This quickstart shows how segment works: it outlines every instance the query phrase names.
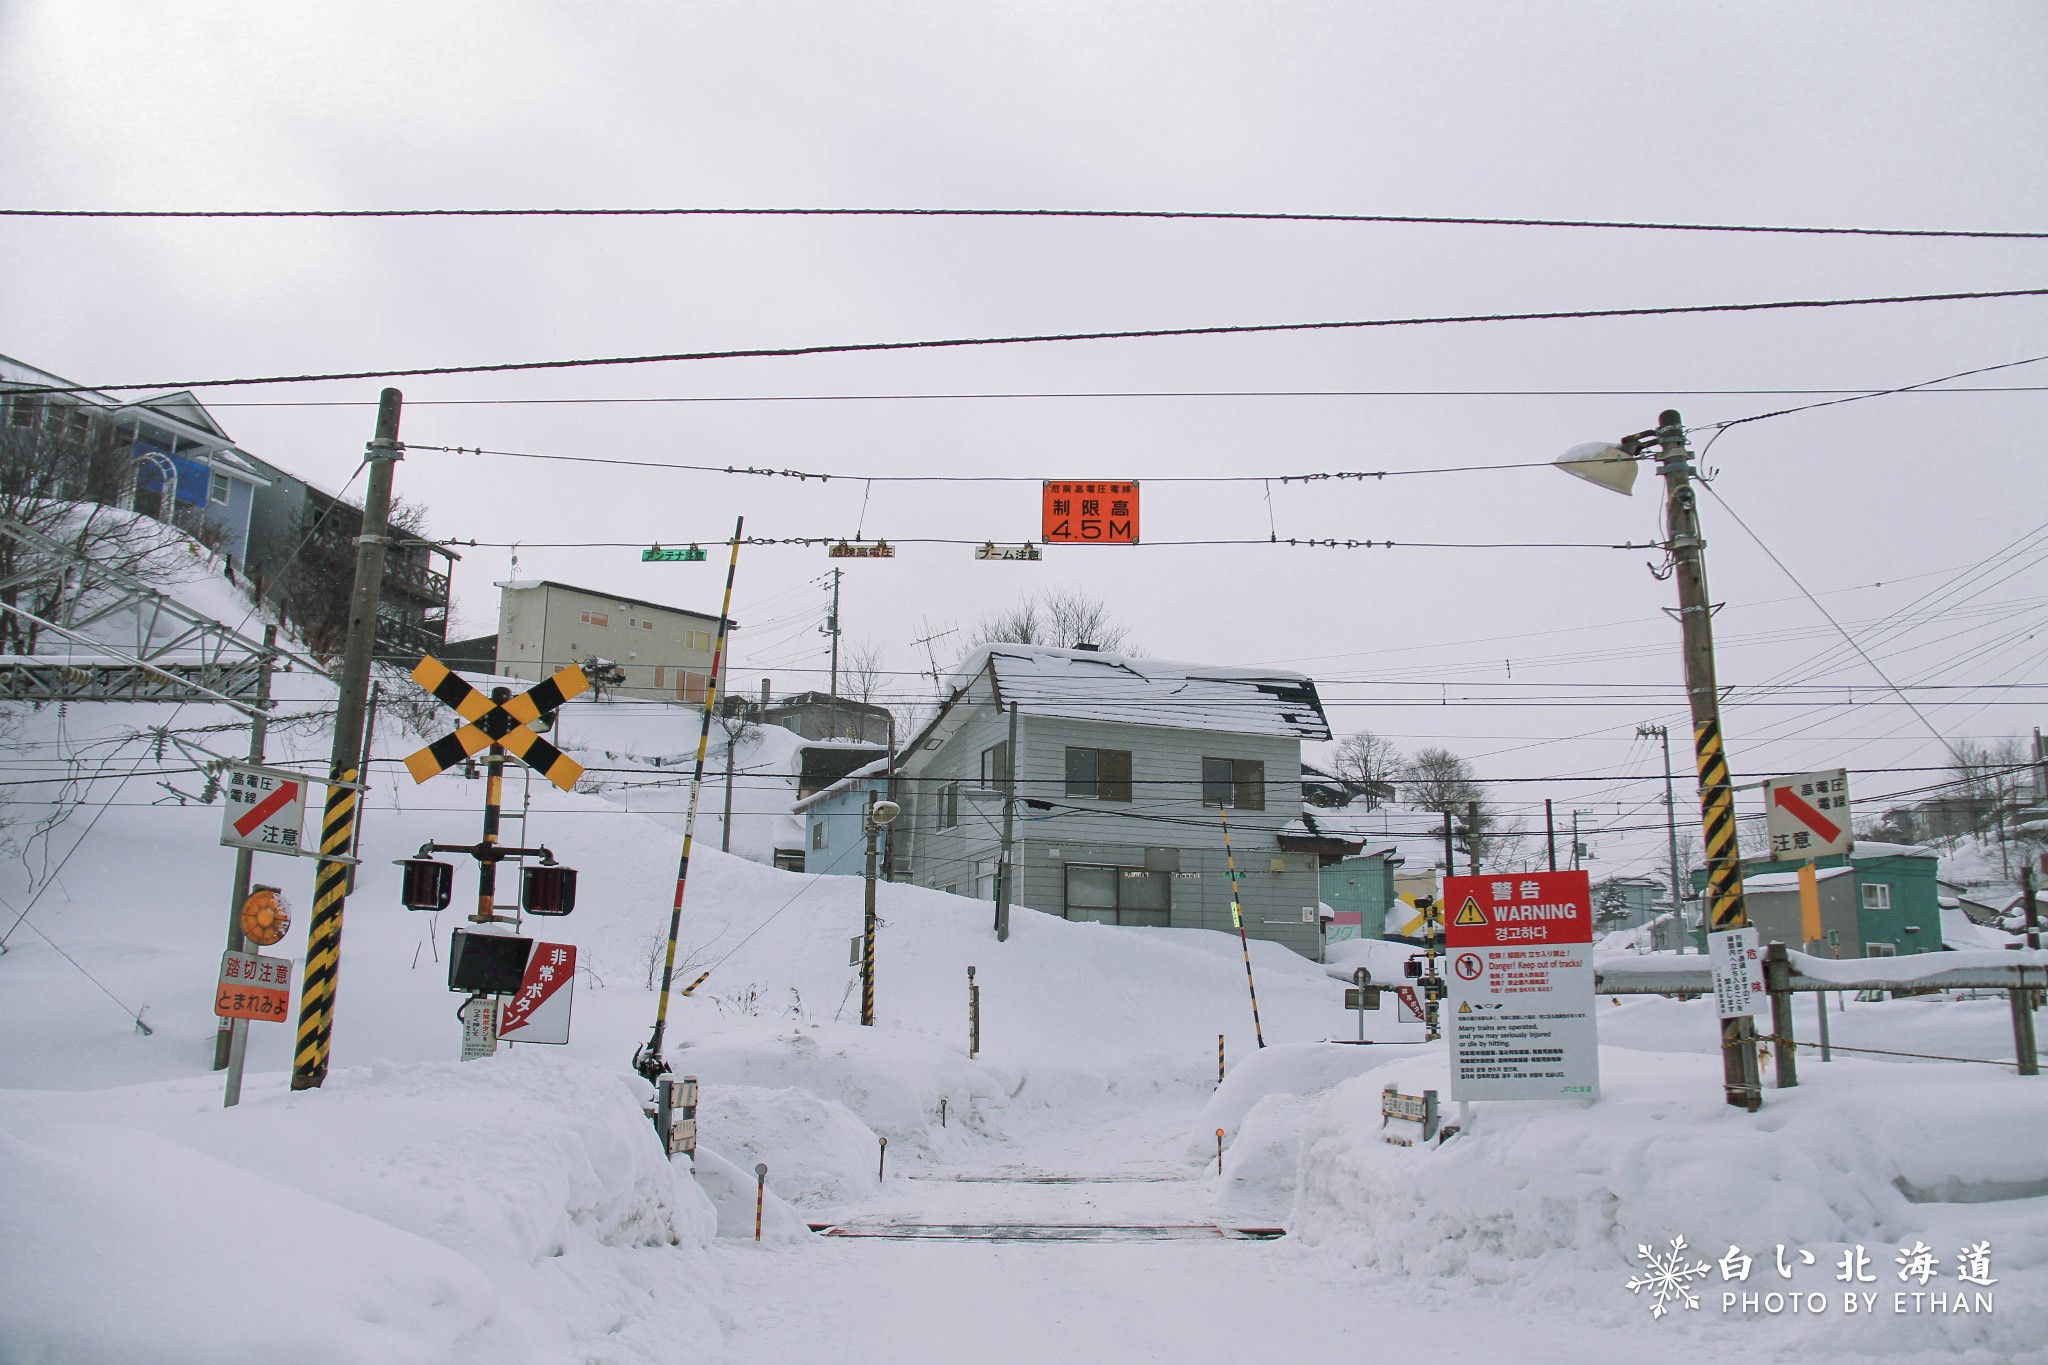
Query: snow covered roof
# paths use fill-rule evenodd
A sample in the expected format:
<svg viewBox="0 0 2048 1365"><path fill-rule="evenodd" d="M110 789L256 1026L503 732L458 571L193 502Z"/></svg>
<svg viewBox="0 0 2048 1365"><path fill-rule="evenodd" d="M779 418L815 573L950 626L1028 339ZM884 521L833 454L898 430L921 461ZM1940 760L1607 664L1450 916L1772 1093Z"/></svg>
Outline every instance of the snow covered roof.
<svg viewBox="0 0 2048 1365"><path fill-rule="evenodd" d="M837 781L796 802L791 809L793 814L802 815L818 804L830 798L853 790L865 780L884 776L889 772L890 760L885 756L851 771Z"/></svg>
<svg viewBox="0 0 2048 1365"><path fill-rule="evenodd" d="M1116 653L1011 644L985 644L970 652L955 669L950 684L959 690L985 671L992 672L1001 703L1020 706L1025 713L1082 720L1326 740L1332 736L1313 681L1305 675L1282 670L1238 668L1133 657Z"/></svg>
<svg viewBox="0 0 2048 1365"><path fill-rule="evenodd" d="M1798 888L1799 874L1795 871L1765 874L1745 875L1743 881L1744 889L1763 892L1791 890ZM1817 880L1822 881L1853 874L1853 869L1848 867L1834 867L1815 871Z"/></svg>
<svg viewBox="0 0 2048 1365"><path fill-rule="evenodd" d="M1958 907L1943 906L1940 910L1942 941L1945 948L1958 951L1978 948L2001 949L2016 941L2014 936L2001 930L1977 924Z"/></svg>
<svg viewBox="0 0 2048 1365"><path fill-rule="evenodd" d="M1892 856L1938 858L1938 852L1926 846L1885 842L1858 838L1851 846L1849 854L1850 859L1866 859Z"/></svg>

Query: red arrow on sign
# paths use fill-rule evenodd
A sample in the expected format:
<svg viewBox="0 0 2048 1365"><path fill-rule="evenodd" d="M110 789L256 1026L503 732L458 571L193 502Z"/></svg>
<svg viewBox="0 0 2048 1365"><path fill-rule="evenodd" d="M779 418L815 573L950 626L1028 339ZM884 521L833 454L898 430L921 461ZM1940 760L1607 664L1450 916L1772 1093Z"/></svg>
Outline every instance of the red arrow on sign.
<svg viewBox="0 0 2048 1365"><path fill-rule="evenodd" d="M1789 787L1776 787L1771 790L1774 803L1791 814L1822 837L1824 841L1832 843L1841 836L1842 829L1799 796Z"/></svg>
<svg viewBox="0 0 2048 1365"><path fill-rule="evenodd" d="M246 814L234 823L235 831L244 838L248 837L271 816L296 799L300 787L294 782L282 782L279 787Z"/></svg>

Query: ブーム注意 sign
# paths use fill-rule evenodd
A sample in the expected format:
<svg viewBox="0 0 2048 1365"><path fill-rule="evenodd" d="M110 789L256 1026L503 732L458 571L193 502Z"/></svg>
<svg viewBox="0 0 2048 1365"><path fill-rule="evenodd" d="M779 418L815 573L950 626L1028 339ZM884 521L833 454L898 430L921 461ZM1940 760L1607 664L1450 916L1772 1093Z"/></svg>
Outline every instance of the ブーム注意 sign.
<svg viewBox="0 0 2048 1365"><path fill-rule="evenodd" d="M1043 526L1041 539L1048 543L1077 544L1135 544L1139 542L1139 483L1129 480L1048 480L1043 482Z"/></svg>
<svg viewBox="0 0 2048 1365"><path fill-rule="evenodd" d="M1448 1023L1453 1099L1547 1099L1598 1096L1598 1067L1589 876L1583 871L1450 877L1444 883Z"/></svg>

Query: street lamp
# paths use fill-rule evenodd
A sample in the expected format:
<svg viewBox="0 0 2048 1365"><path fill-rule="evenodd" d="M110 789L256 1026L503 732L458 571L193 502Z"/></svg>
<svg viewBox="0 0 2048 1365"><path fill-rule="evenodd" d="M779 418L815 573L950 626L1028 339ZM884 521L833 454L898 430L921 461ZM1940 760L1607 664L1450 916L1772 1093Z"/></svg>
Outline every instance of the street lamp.
<svg viewBox="0 0 2048 1365"><path fill-rule="evenodd" d="M879 835L899 817L902 808L895 802L877 798L872 794L864 812L863 825L866 841L864 916L864 932L862 940L860 1025L874 1025L874 956L877 921L876 903L877 843Z"/></svg>
<svg viewBox="0 0 2048 1365"><path fill-rule="evenodd" d="M1706 858L1706 895L1712 931L1721 932L1747 927L1732 785L1721 736L1709 597L1690 451L1679 412L1666 409L1655 428L1611 442L1593 442L1572 447L1554 463L1567 473L1625 495L1631 494L1639 461L1654 457L1667 488L1666 529L1671 572L1679 591L1685 677L1695 735ZM1752 1016L1744 1014L1720 1020L1726 1102L1753 1111L1761 1105L1761 1083Z"/></svg>

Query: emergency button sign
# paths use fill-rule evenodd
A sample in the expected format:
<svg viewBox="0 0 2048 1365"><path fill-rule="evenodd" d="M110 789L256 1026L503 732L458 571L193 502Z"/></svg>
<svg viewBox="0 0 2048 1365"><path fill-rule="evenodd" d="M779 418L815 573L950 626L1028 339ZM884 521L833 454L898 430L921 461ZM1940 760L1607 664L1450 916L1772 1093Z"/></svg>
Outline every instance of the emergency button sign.
<svg viewBox="0 0 2048 1365"><path fill-rule="evenodd" d="M1043 513L1042 540L1047 543L1084 544L1136 544L1139 540L1139 483L1128 480L1048 480L1043 483Z"/></svg>

